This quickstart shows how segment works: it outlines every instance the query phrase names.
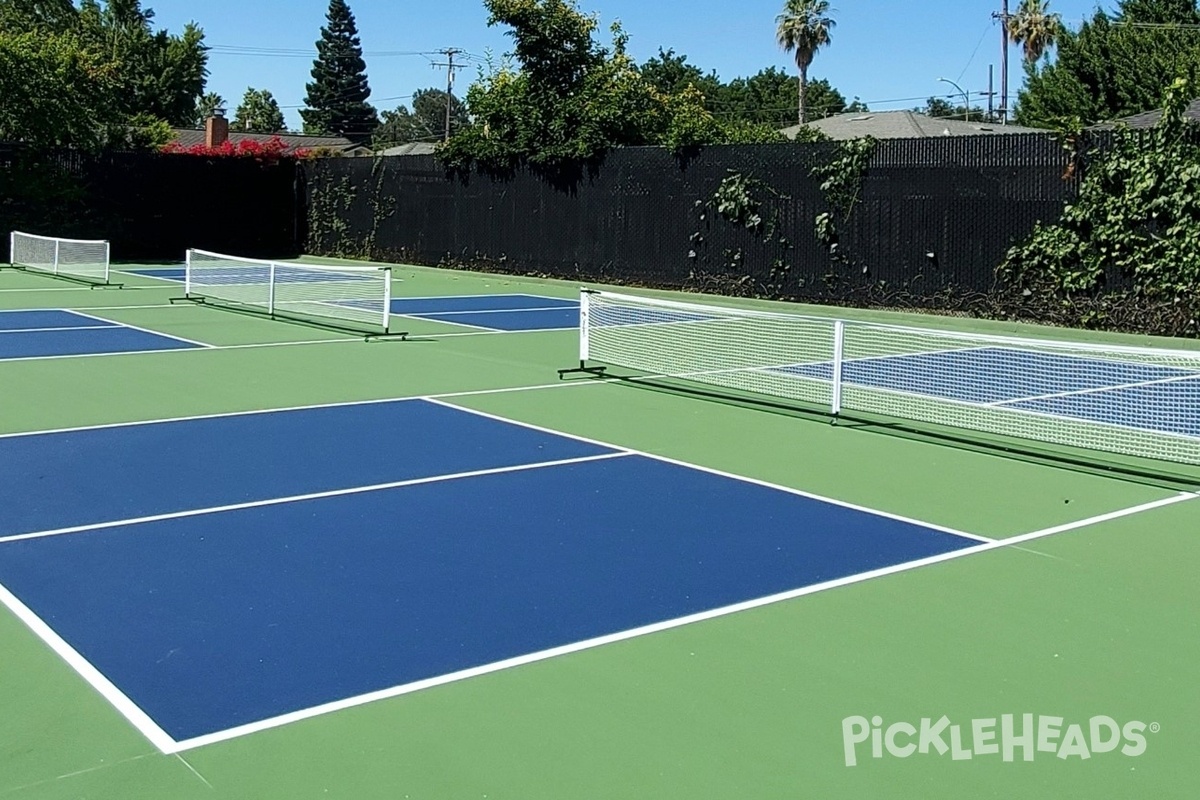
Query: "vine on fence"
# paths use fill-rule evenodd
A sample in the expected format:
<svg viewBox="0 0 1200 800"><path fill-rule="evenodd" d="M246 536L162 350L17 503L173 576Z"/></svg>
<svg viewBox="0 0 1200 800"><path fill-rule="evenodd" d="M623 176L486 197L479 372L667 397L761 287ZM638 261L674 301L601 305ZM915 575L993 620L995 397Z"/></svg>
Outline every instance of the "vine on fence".
<svg viewBox="0 0 1200 800"><path fill-rule="evenodd" d="M698 268L691 271L690 280L693 285L719 286L723 293L743 296L776 297L781 295L791 267L786 254L795 247L783 232L783 204L790 200L761 179L731 170L707 201L697 200L694 205L699 211L699 221L709 226L709 213L732 225L750 232L766 246L775 248L779 254L773 261L765 282L755 282L751 275L743 274L745 255L741 248L724 248L722 252L723 275ZM689 238L691 248L688 255L695 262L700 260L700 252L706 244L704 232L696 231ZM770 202L769 211L764 208Z"/></svg>
<svg viewBox="0 0 1200 800"><path fill-rule="evenodd" d="M837 149L837 155L830 163L814 167L810 174L821 181L820 189L831 210L817 215L814 225L815 233L819 242L834 251L838 236L838 225L849 218L860 197L862 184L870 160L876 149L877 140L868 136L842 142Z"/></svg>
<svg viewBox="0 0 1200 800"><path fill-rule="evenodd" d="M1162 118L1150 132L1119 130L1112 151L1089 165L1076 201L1066 207L1063 217L1055 224L1039 224L1028 240L1010 249L997 274L1007 290L1024 298L1028 308L1094 306L1090 313L1080 315L1082 324L1108 328L1110 316L1118 311L1111 303L1096 304L1096 300L1114 297L1114 291L1101 296L1113 277L1132 284L1125 297L1144 298L1142 306L1164 317L1151 327L1195 334L1199 324L1195 311L1200 290L1200 144L1184 117L1190 94L1188 81L1178 79L1167 90ZM1194 309L1185 331L1179 331L1178 308Z"/></svg>

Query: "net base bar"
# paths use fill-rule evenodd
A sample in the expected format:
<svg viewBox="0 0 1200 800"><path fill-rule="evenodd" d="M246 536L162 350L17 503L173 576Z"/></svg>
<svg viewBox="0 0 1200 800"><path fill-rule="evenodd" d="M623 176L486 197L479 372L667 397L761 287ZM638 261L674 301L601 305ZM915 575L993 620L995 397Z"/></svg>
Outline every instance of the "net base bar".
<svg viewBox="0 0 1200 800"><path fill-rule="evenodd" d="M187 303L225 312L246 315L253 318L304 326L317 329L359 336L366 341L393 339L406 341L412 332L405 330L388 330L372 331L350 324L340 324L334 320L268 312L256 307L199 295L169 297L168 301L171 305Z"/></svg>

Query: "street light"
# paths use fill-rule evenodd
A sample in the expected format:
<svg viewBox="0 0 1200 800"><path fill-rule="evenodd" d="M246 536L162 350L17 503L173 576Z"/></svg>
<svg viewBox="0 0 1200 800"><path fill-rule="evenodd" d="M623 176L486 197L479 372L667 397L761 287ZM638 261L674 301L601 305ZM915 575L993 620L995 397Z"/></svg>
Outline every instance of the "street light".
<svg viewBox="0 0 1200 800"><path fill-rule="evenodd" d="M938 78L938 82L945 82L950 84L956 88L964 96L964 121L969 121L969 104L968 93L961 88L956 82L943 78Z"/></svg>

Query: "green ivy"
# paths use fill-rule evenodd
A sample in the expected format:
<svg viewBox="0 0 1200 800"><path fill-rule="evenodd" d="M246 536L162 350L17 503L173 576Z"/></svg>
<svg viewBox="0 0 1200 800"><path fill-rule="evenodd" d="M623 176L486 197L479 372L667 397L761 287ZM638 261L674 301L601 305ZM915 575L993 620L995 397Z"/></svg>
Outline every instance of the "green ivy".
<svg viewBox="0 0 1200 800"><path fill-rule="evenodd" d="M1068 205L1057 224L1039 224L1028 240L1010 249L997 272L1003 283L1025 295L1061 295L1067 302L1075 295L1094 294L1104 288L1105 276L1112 269L1131 281L1135 293L1150 298L1192 298L1200 288L1200 143L1183 116L1192 93L1186 80L1179 79L1167 89L1161 121L1149 133L1120 129L1110 152L1089 167L1075 202Z"/></svg>
<svg viewBox="0 0 1200 800"><path fill-rule="evenodd" d="M870 160L876 149L877 141L871 137L862 137L842 142L838 145L835 158L828 163L813 168L810 174L821 181L820 190L831 210L818 214L815 220L815 232L817 240L828 247L837 241L837 230L839 222L847 220L851 214L860 197L862 183Z"/></svg>

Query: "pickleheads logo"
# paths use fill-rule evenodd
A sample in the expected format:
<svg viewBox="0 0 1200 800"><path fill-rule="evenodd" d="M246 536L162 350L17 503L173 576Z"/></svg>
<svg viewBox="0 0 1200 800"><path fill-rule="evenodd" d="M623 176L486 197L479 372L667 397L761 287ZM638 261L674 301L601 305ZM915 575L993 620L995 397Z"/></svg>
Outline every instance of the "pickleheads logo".
<svg viewBox="0 0 1200 800"><path fill-rule="evenodd" d="M977 757L999 756L1004 762L1014 762L1019 752L1021 760L1030 762L1043 753L1065 760L1076 758L1086 760L1098 755L1118 752L1125 757L1138 757L1147 751L1147 733L1157 733L1160 725L1133 720L1121 724L1110 716L1094 716L1085 721L1068 722L1061 716L1025 714L1006 714L999 717L973 719L960 724L943 715L938 719L926 717L915 723L899 721L885 725L882 717L851 716L842 720L842 734L846 767L855 767L868 751L871 758L882 759L887 755L901 759L916 755L950 756L953 761L970 760Z"/></svg>

